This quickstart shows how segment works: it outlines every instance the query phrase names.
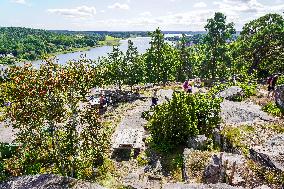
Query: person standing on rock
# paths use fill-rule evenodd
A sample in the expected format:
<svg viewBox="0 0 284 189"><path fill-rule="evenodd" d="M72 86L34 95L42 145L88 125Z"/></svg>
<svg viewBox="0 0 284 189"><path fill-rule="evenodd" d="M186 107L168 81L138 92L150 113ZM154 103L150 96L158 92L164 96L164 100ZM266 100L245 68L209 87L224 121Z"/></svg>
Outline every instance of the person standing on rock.
<svg viewBox="0 0 284 189"><path fill-rule="evenodd" d="M152 102L151 107L153 107L157 105L158 99L157 93L157 89L155 87L152 97Z"/></svg>
<svg viewBox="0 0 284 189"><path fill-rule="evenodd" d="M269 90L268 94L268 98L272 97L270 98L273 98L275 95L275 87L278 79L278 75L273 76L275 77L272 76L269 78L267 82L268 86L268 92Z"/></svg>

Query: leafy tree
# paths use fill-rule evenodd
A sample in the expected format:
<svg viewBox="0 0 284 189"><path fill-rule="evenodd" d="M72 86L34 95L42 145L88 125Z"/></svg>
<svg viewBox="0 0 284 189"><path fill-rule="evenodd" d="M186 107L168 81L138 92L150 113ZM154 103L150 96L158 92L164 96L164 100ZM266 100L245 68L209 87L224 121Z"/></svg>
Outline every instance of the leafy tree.
<svg viewBox="0 0 284 189"><path fill-rule="evenodd" d="M228 40L232 39L232 34L236 33L235 32L235 31L233 23L226 23L226 17L223 13L218 12L214 14L214 18L208 19L205 29L208 33L205 37L204 42L207 46L206 47L206 51L207 55L206 60L205 71L204 76L214 79L218 76L224 76L227 70L227 67L230 67L230 61L227 55L228 48L227 44Z"/></svg>
<svg viewBox="0 0 284 189"><path fill-rule="evenodd" d="M126 77L127 77L126 72L127 66L125 61L124 60L124 56L123 52L119 50L118 46L114 46L112 52L108 54L108 58L106 59L107 63L106 65L108 70L107 71L105 74L107 74L107 76L110 80L110 83L107 84L115 84L119 86L119 89L121 89L122 84L125 83Z"/></svg>
<svg viewBox="0 0 284 189"><path fill-rule="evenodd" d="M134 45L132 41L130 39L128 42L128 48L126 52L125 58L124 60L127 67L126 72L126 84L130 85L132 89L132 87L135 83L136 84L140 83L144 81L143 74L144 76L144 71L141 57L140 57L136 46L135 48Z"/></svg>
<svg viewBox="0 0 284 189"><path fill-rule="evenodd" d="M282 16L278 14L268 14L246 24L245 25L238 40L235 45L236 56L238 69L239 68L247 69L248 73L253 73L253 71L257 71L262 77L267 75L268 73L283 72L284 70L283 62L284 58L283 48L284 34L284 20Z"/></svg>
<svg viewBox="0 0 284 189"><path fill-rule="evenodd" d="M183 81L188 77L192 77L192 67L190 63L189 62L188 52L186 46L187 48L187 42L185 34L183 34L179 44L178 46L179 50L180 60L180 64L178 65L177 72L177 81Z"/></svg>
<svg viewBox="0 0 284 189"><path fill-rule="evenodd" d="M6 163L9 171L15 176L22 174L53 173L71 177L88 179L94 177L94 168L100 165L103 161L108 146L107 133L107 129L103 127L98 123L95 110L92 110L87 107L83 108L80 107L80 102L85 100L85 95L90 87L93 77L94 70L89 69L86 63L78 62L76 68L73 63L64 67L48 62L38 69L32 68L30 64L23 67L14 67L9 70L9 81L1 84L1 93L6 101L11 101L12 105L6 109L6 118L10 119L13 127L19 130L15 140L21 145L18 151L13 158L8 159Z"/></svg>
<svg viewBox="0 0 284 189"><path fill-rule="evenodd" d="M152 39L150 43L150 47L145 54L145 65L147 80L147 82L154 83L162 82L165 84L168 80L168 79L172 78L172 74L177 75L173 72L175 72L176 66L176 54L171 46L165 42L163 32L158 28L157 30L152 33L151 34Z"/></svg>

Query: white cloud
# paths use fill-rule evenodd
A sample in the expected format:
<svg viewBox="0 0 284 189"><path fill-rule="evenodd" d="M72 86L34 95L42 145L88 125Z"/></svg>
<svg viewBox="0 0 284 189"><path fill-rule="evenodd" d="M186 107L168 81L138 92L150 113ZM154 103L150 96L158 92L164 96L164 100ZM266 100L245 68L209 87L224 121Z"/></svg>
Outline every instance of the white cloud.
<svg viewBox="0 0 284 189"><path fill-rule="evenodd" d="M130 7L126 4L115 3L112 5L108 6L108 8L113 9L128 10L129 8Z"/></svg>
<svg viewBox="0 0 284 189"><path fill-rule="evenodd" d="M65 9L67 8L59 9L50 9L46 10L50 13L53 13L61 15L66 17L73 18L86 18L93 17L96 13L96 8L94 7L82 6L77 7L72 9Z"/></svg>
<svg viewBox="0 0 284 189"><path fill-rule="evenodd" d="M27 3L26 0L11 0L11 2L19 4L26 4Z"/></svg>
<svg viewBox="0 0 284 189"><path fill-rule="evenodd" d="M198 2L200 3L195 3L193 6L193 7L198 8L202 8L207 7L207 4L203 2Z"/></svg>
<svg viewBox="0 0 284 189"><path fill-rule="evenodd" d="M148 12L143 12L139 15L141 16L146 17L152 16L152 14L151 13L147 11Z"/></svg>

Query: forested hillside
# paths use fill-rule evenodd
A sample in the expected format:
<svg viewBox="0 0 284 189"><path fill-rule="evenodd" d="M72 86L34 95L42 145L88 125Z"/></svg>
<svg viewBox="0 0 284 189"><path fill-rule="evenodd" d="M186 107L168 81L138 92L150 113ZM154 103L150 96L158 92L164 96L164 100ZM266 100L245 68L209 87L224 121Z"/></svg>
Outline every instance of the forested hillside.
<svg viewBox="0 0 284 189"><path fill-rule="evenodd" d="M43 55L52 53L61 52L73 51L80 48L93 47L97 45L99 41L103 41L105 38L104 34L90 33L91 34L83 33L61 33L43 30L26 28L14 27L2 27L0 30L0 64L9 64L20 61L40 59Z"/></svg>

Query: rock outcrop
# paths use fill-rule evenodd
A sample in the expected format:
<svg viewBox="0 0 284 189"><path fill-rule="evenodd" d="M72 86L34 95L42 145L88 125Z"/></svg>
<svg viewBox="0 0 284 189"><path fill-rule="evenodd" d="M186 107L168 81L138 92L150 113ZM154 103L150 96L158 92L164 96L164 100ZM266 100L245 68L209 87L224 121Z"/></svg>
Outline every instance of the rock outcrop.
<svg viewBox="0 0 284 189"><path fill-rule="evenodd" d="M220 97L221 97L227 100L233 101L239 98L244 96L244 94L243 89L237 86L233 86L231 87L230 87L226 89L223 91L222 91L215 96Z"/></svg>
<svg viewBox="0 0 284 189"><path fill-rule="evenodd" d="M225 153L222 153L218 154L214 154L210 162L206 167L204 173L204 178L203 178L206 183L210 183L215 184L219 182L223 182L227 179L230 184L237 185L243 185L244 181L245 181L242 175L242 173L246 165L246 161L244 157L245 156L235 154Z"/></svg>
<svg viewBox="0 0 284 189"><path fill-rule="evenodd" d="M71 178L48 174L42 174L44 175L24 176L20 177L16 177L2 183L0 183L0 188L3 189L69 189L67 188L74 189L105 189L105 188L95 183L85 182L81 181Z"/></svg>
<svg viewBox="0 0 284 189"><path fill-rule="evenodd" d="M249 124L260 123L264 121L266 122L270 122L275 120L276 119L271 116L270 116L265 112L262 111L260 106L256 105L251 102L234 102L226 100L224 100L221 104L221 116L223 120L226 124L235 124L239 125L244 124Z"/></svg>
<svg viewBox="0 0 284 189"><path fill-rule="evenodd" d="M175 183L168 183L163 186L163 189L240 189L243 187L236 187L228 185L223 183L213 184L191 184Z"/></svg>
<svg viewBox="0 0 284 189"><path fill-rule="evenodd" d="M264 166L270 168L281 171L284 171L284 134L280 134L272 138L266 142L266 143L261 146L257 146L250 149L250 155L251 159L252 159L259 162L260 163Z"/></svg>
<svg viewBox="0 0 284 189"><path fill-rule="evenodd" d="M280 85L282 86L278 86L276 89L275 94L275 98L276 104L280 107L284 109L284 85Z"/></svg>
<svg viewBox="0 0 284 189"><path fill-rule="evenodd" d="M188 148L192 148L198 150L203 150L208 148L208 144L209 145L213 143L212 139L208 138L204 135L198 135L196 136L190 137L187 142L187 144Z"/></svg>

